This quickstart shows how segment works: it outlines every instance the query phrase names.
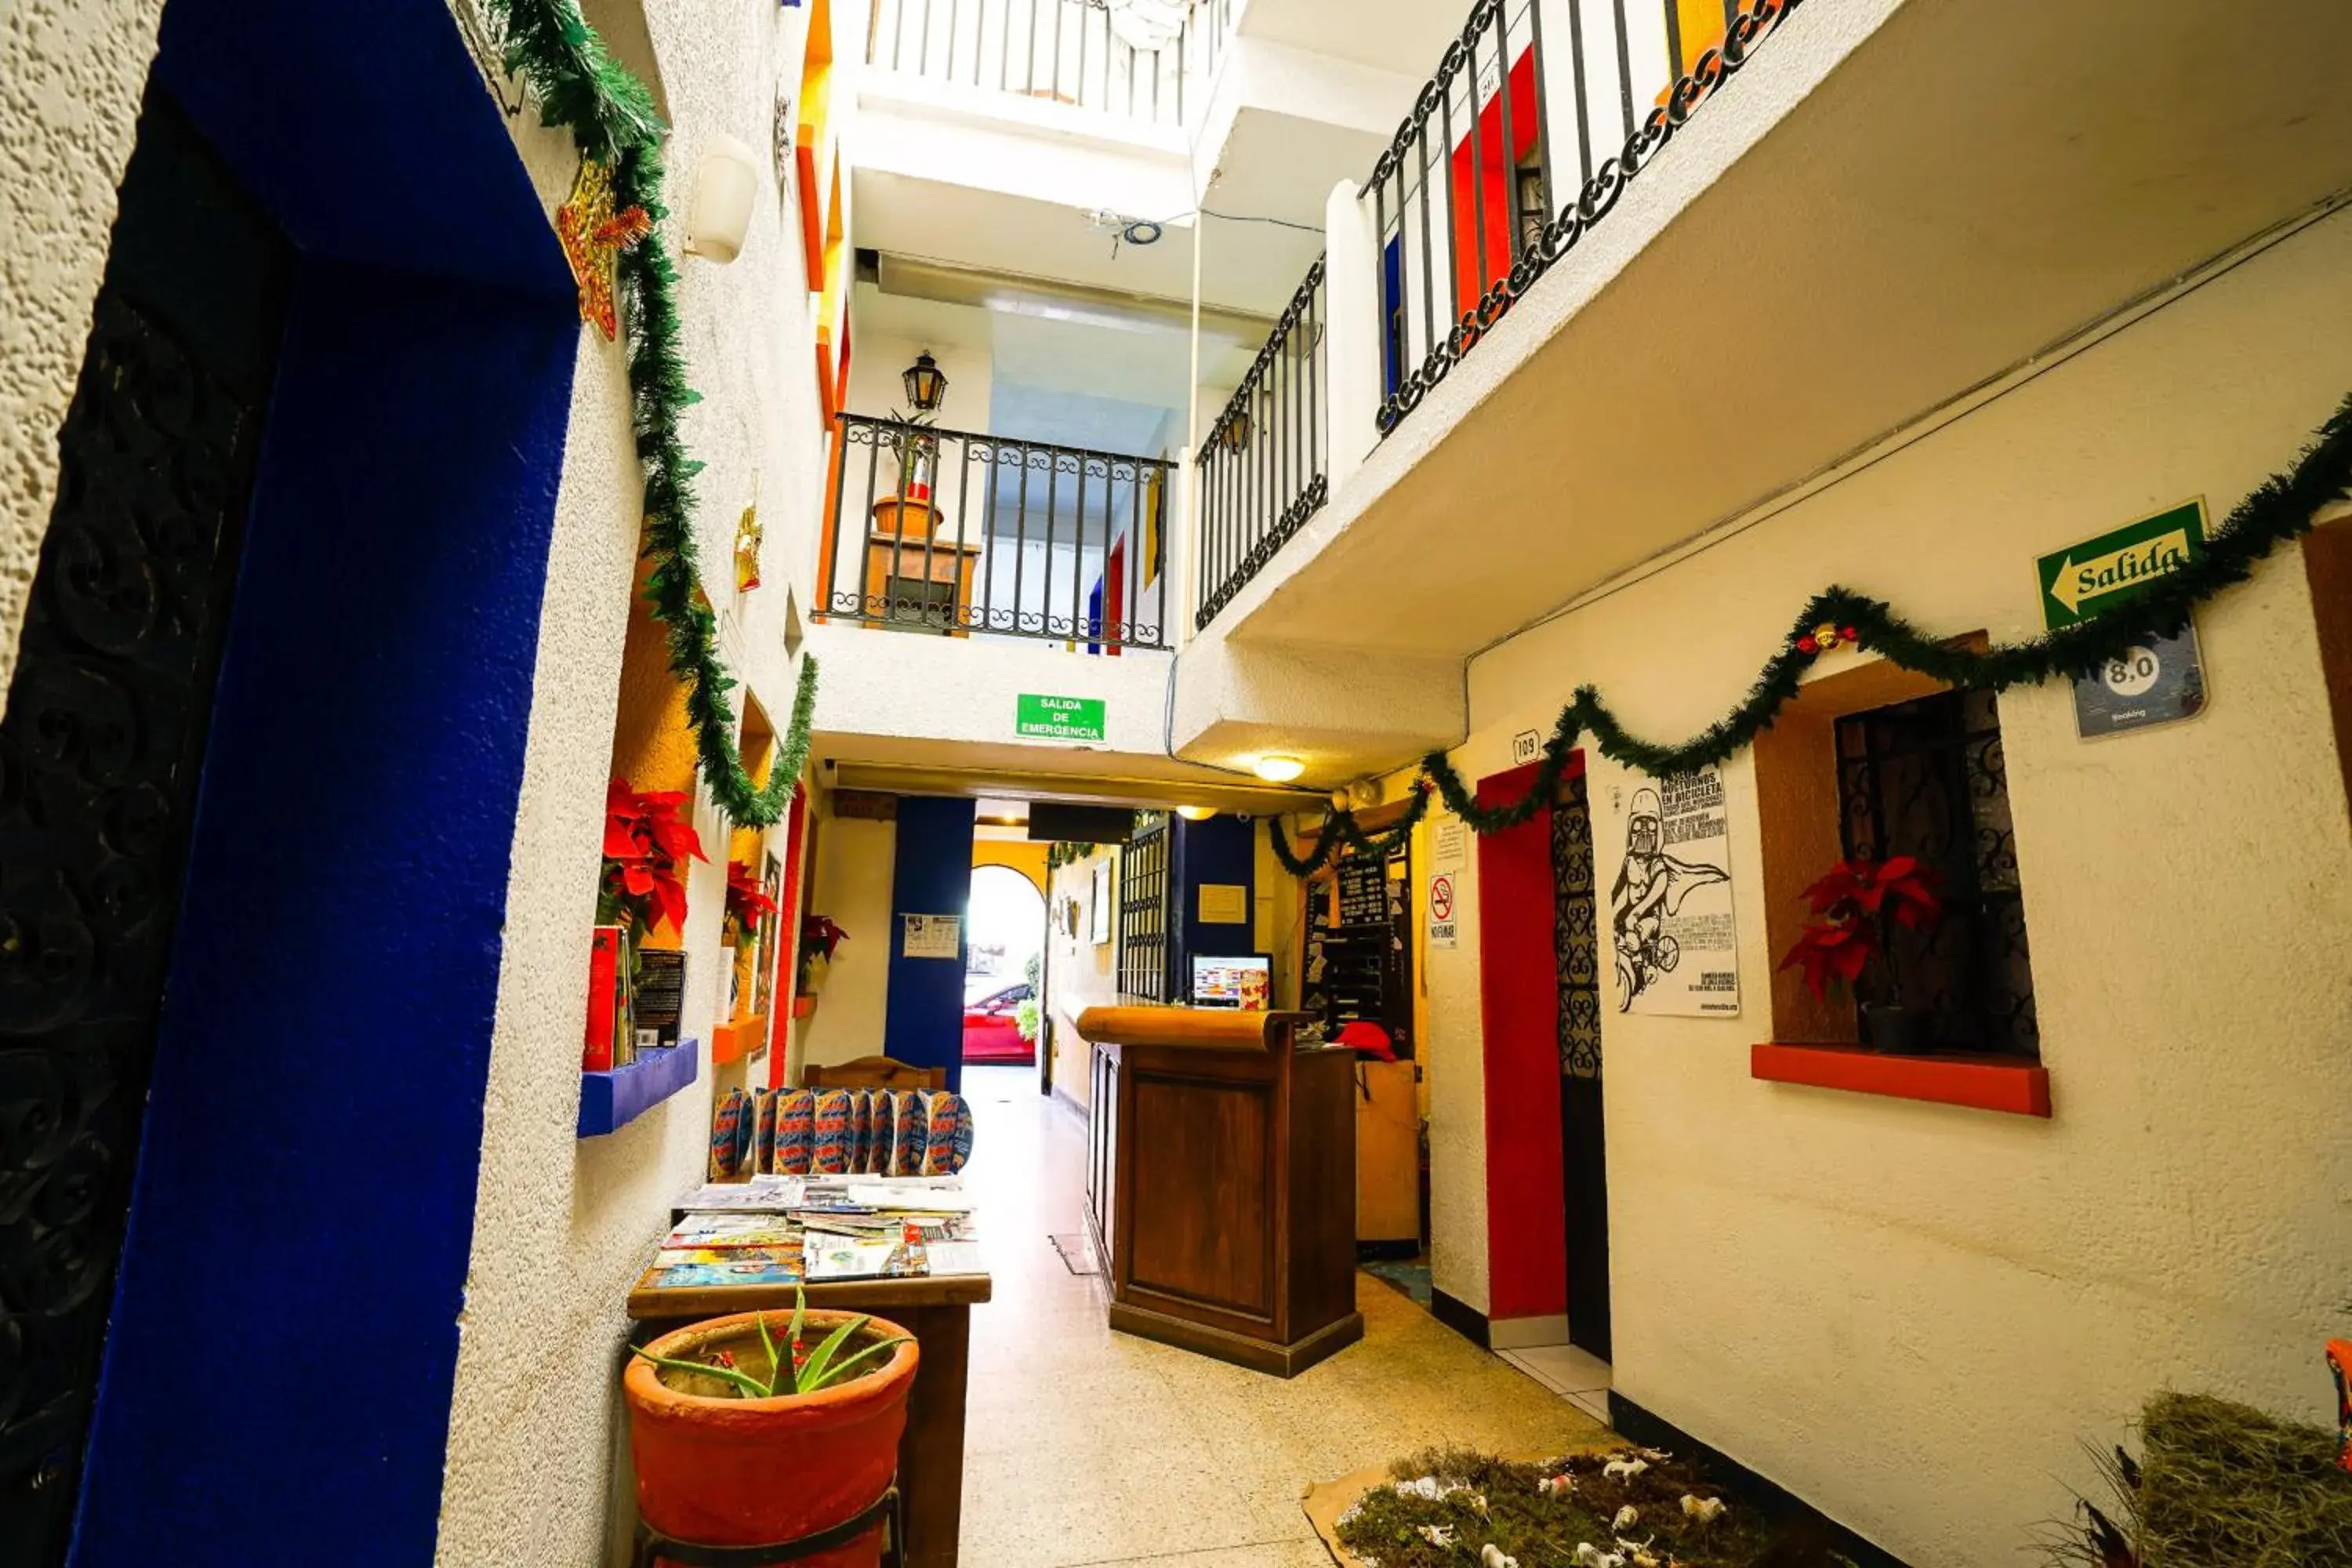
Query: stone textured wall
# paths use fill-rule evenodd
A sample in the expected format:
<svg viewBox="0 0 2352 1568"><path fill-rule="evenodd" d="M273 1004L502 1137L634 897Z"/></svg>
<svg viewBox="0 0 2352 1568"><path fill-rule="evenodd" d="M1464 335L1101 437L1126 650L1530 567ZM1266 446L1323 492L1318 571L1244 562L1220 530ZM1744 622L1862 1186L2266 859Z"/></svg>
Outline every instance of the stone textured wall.
<svg viewBox="0 0 2352 1568"><path fill-rule="evenodd" d="M0 232L10 237L0 253L0 704L12 675L26 594L54 502L58 471L57 435L75 387L108 248L118 185L133 144L139 106L154 48L163 0L10 0L0 10L0 131L9 150L10 176L0 184Z"/></svg>

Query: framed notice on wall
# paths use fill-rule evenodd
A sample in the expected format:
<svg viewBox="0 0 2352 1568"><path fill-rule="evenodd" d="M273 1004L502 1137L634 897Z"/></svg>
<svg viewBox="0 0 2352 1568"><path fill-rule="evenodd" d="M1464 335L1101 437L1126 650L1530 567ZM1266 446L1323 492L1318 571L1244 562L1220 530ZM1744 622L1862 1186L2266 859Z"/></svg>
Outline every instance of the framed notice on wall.
<svg viewBox="0 0 2352 1568"><path fill-rule="evenodd" d="M1108 944L1112 939L1113 906L1109 860L1106 858L1096 862L1092 868L1090 891L1090 916L1089 941L1096 945Z"/></svg>
<svg viewBox="0 0 2352 1568"><path fill-rule="evenodd" d="M902 915L902 953L906 958L959 960L961 956L961 917L949 915L910 914Z"/></svg>

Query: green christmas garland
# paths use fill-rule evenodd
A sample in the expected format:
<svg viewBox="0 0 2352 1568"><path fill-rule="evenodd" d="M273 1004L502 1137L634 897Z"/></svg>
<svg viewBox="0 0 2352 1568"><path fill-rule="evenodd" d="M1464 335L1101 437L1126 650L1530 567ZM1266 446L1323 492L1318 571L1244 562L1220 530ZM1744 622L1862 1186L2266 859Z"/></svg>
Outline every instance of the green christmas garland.
<svg viewBox="0 0 2352 1568"><path fill-rule="evenodd" d="M2030 640L1975 651L1956 647L1914 626L1883 602L1835 585L1812 597L1795 619L1790 638L1765 666L1739 706L1696 736L1677 745L1655 744L1627 732L1593 686L1580 687L1553 726L1529 791L1507 805L1483 806L1441 750L1424 757L1403 817L1379 835L1368 833L1345 808L1327 813L1312 852L1297 855L1277 817L1267 825L1276 858L1294 876L1307 878L1327 866L1343 843L1369 854L1382 854L1410 833L1427 813L1433 792L1481 836L1520 826L1553 797L1578 742L1588 734L1602 756L1657 778L1717 765L1751 743L1798 692L1804 671L1823 648L1816 633L1829 627L1831 645L1847 642L1954 688L1992 691L2093 672L2147 637L2178 633L2196 605L2244 580L2272 550L2309 531L2317 510L2352 487L2352 397L2347 397L2290 472L2270 478L2241 502L2210 540L2202 558L2167 575L2106 612Z"/></svg>
<svg viewBox="0 0 2352 1568"><path fill-rule="evenodd" d="M782 819L807 758L817 685L817 660L806 658L800 671L793 716L764 789L746 773L735 738L737 716L727 694L736 684L716 656L716 616L703 590L694 531L694 479L703 466L688 455L681 434L682 413L700 399L688 384L676 291L677 270L656 228L617 259L619 292L625 300L634 427L644 481L644 556L653 564L646 588L653 616L667 627L670 668L685 688L700 770L720 809L736 824L763 829ZM645 85L615 59L581 15L576 0L488 0L506 29L505 68L524 79L541 100L542 124L569 130L581 154L611 166L616 207L640 206L657 225L666 216L660 142L667 130Z"/></svg>
<svg viewBox="0 0 2352 1568"><path fill-rule="evenodd" d="M1047 858L1047 867L1049 873L1065 866L1077 863L1093 855L1097 847L1095 844L1057 841L1049 847Z"/></svg>

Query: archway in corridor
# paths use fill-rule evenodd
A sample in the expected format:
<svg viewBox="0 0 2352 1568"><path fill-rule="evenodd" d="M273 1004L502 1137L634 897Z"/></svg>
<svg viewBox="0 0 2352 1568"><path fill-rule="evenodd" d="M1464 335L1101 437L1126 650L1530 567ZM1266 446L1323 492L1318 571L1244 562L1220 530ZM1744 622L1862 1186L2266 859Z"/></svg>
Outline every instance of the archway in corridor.
<svg viewBox="0 0 2352 1568"><path fill-rule="evenodd" d="M972 872L969 899L962 1057L966 1065L1033 1065L1035 1059L1035 1000L1046 925L1046 900L1034 881L1019 870L1004 865L979 865Z"/></svg>

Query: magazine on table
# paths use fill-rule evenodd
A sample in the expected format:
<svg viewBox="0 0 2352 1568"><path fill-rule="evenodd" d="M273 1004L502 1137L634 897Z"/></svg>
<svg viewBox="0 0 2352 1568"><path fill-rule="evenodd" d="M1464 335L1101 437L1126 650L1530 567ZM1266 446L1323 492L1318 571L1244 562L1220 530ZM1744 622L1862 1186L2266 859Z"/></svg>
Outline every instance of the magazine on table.
<svg viewBox="0 0 2352 1568"><path fill-rule="evenodd" d="M800 1238L799 1228L782 1215L728 1212L720 1213L690 1213L674 1227L664 1245L667 1248L720 1249L746 1247L797 1246Z"/></svg>
<svg viewBox="0 0 2352 1568"><path fill-rule="evenodd" d="M709 1183L684 1195L675 1206L683 1212L755 1212L780 1213L802 1202L804 1184L800 1177L758 1174L746 1183Z"/></svg>
<svg viewBox="0 0 2352 1568"><path fill-rule="evenodd" d="M880 1279L904 1276L908 1272L901 1246L894 1243L863 1243L813 1237L804 1245L803 1260L807 1280L812 1283L834 1280Z"/></svg>
<svg viewBox="0 0 2352 1568"><path fill-rule="evenodd" d="M720 1249L697 1248L666 1249L657 1255L651 1282L656 1289L671 1289L799 1284L804 1279L803 1248L796 1246Z"/></svg>

